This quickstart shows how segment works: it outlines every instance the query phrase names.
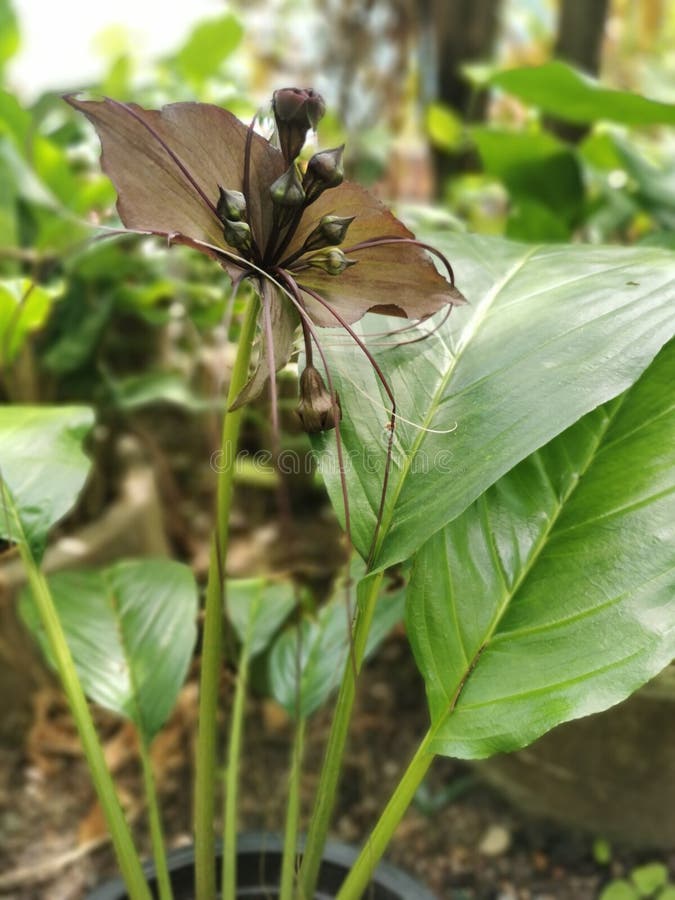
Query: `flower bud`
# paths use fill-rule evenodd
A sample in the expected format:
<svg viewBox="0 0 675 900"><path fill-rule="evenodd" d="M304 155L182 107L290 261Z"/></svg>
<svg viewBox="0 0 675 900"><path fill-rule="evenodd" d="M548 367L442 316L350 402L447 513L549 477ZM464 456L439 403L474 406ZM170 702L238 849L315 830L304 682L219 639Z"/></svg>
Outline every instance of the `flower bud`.
<svg viewBox="0 0 675 900"><path fill-rule="evenodd" d="M308 434L317 433L334 428L341 417L341 410L338 396L333 400L320 373L313 365L308 365L301 374L300 381L300 402L297 408L297 413L304 429Z"/></svg>
<svg viewBox="0 0 675 900"><path fill-rule="evenodd" d="M223 232L225 240L233 247L238 250L247 251L251 250L251 231L249 226L246 222L240 221L233 221L225 219L223 223Z"/></svg>
<svg viewBox="0 0 675 900"><path fill-rule="evenodd" d="M219 197L216 208L217 215L223 221L228 220L236 222L243 221L246 217L246 201L244 196L241 192L237 191L226 190L219 186Z"/></svg>
<svg viewBox="0 0 675 900"><path fill-rule="evenodd" d="M305 201L305 193L301 183L296 165L292 164L286 172L273 182L270 187L270 191L274 204L281 207L296 209L302 207Z"/></svg>
<svg viewBox="0 0 675 900"><path fill-rule="evenodd" d="M336 276L342 274L347 267L356 264L357 260L348 259L345 255L343 251L338 248L332 248L316 254L304 261L307 265L321 269L330 275Z"/></svg>
<svg viewBox="0 0 675 900"><path fill-rule="evenodd" d="M303 251L309 251L318 249L329 246L336 246L342 243L345 237L350 224L354 220L355 216L347 217L341 217L332 215L328 215L321 218L319 224L310 234L307 238L303 246Z"/></svg>
<svg viewBox="0 0 675 900"><path fill-rule="evenodd" d="M275 118L281 150L287 163L292 163L298 156L304 145L307 132L310 128L314 130L325 111L325 104L321 95L311 89L284 88L273 92L272 106Z"/></svg>
<svg viewBox="0 0 675 900"><path fill-rule="evenodd" d="M344 149L344 145L333 149L322 151L312 156L308 163L303 180L303 184L309 201L314 201L326 189L337 187L342 183L344 176L344 171L342 159Z"/></svg>

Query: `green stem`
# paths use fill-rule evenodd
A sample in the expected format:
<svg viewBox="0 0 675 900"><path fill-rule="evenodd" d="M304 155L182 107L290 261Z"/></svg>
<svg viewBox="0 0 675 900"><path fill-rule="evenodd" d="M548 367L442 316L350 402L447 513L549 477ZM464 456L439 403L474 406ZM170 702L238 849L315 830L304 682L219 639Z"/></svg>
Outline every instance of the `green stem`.
<svg viewBox="0 0 675 900"><path fill-rule="evenodd" d="M239 765L241 751L245 702L248 679L250 638L249 634L241 649L231 721L227 765L225 775L225 804L223 824L222 891L222 900L236 900L237 888L237 808Z"/></svg>
<svg viewBox="0 0 675 900"><path fill-rule="evenodd" d="M299 822L300 804L300 784L302 761L304 748L305 718L299 718L296 728L292 752L284 843L279 900L292 900L296 871L297 847L297 838Z"/></svg>
<svg viewBox="0 0 675 900"><path fill-rule="evenodd" d="M216 900L214 817L215 805L214 788L216 777L217 699L222 650L223 584L235 458L241 420L242 410L227 412L224 419L217 493L216 529L212 544L206 595L202 650L199 710L199 725L196 758L195 815L195 864L197 900ZM237 353L229 388L227 402L228 409L246 382L259 307L258 297L254 296L250 301L240 334Z"/></svg>
<svg viewBox="0 0 675 900"><path fill-rule="evenodd" d="M156 875L159 896L159 900L173 900L173 893L169 875L165 843L157 794L148 744L142 734L139 737L139 751L141 760L144 785L148 806L148 814Z"/></svg>
<svg viewBox="0 0 675 900"><path fill-rule="evenodd" d="M19 546L31 589L59 676L78 730L93 783L103 810L116 854L119 867L131 900L151 900L151 896L131 834L119 802L90 713L47 581L36 565L26 543L22 541Z"/></svg>
<svg viewBox="0 0 675 900"><path fill-rule="evenodd" d="M313 897L331 817L334 807L343 754L347 736L355 694L356 680L362 664L383 573L379 573L370 576L358 586L362 589L353 631L352 652L347 660L339 692L325 756L308 831L308 837L299 874L299 896L305 900Z"/></svg>
<svg viewBox="0 0 675 900"><path fill-rule="evenodd" d="M371 835L337 894L336 900L359 900L363 895L382 856L390 842L396 829L413 799L434 758L434 754L430 749L432 734L428 732L419 747L376 825Z"/></svg>

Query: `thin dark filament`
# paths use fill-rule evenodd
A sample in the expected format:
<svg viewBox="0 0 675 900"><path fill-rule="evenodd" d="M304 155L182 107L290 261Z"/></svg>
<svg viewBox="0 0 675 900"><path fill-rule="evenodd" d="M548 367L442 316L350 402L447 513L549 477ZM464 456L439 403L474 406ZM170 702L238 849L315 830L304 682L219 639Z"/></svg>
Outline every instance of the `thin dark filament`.
<svg viewBox="0 0 675 900"><path fill-rule="evenodd" d="M197 182L189 170L158 132L127 104L109 98L109 102L125 111L143 126L159 143L178 167L214 215L219 222L216 207L208 197Z"/></svg>
<svg viewBox="0 0 675 900"><path fill-rule="evenodd" d="M391 403L391 412L388 427L388 435L384 474L376 518L376 524L371 543L366 567L369 569L373 562L378 537L383 517L390 474L393 451L393 444L396 420L396 403L394 394L382 370L374 357L363 341L337 310L333 307L320 295L312 289L302 284L298 284L299 288L311 297L332 314L339 324L345 329L362 351L378 377Z"/></svg>
<svg viewBox="0 0 675 900"><path fill-rule="evenodd" d="M435 324L433 328L419 336L410 340L391 342L376 342L376 346L382 346L395 349L424 341L436 334L446 323L453 308L453 304L448 304L443 316L439 322ZM406 333L419 327L419 320L398 329L393 329L387 332L371 333L368 337L392 337L396 335Z"/></svg>

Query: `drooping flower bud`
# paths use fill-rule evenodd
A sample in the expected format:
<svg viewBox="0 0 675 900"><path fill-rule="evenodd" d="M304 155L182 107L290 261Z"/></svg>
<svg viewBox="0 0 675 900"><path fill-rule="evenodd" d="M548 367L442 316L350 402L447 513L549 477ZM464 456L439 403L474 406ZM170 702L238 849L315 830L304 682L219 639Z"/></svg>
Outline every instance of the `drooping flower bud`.
<svg viewBox="0 0 675 900"><path fill-rule="evenodd" d="M243 193L238 191L226 190L219 185L219 197L216 208L217 215L223 221L228 220L236 222L243 221L246 217L246 201Z"/></svg>
<svg viewBox="0 0 675 900"><path fill-rule="evenodd" d="M303 262L310 266L321 269L330 275L336 276L342 274L348 267L357 263L357 260L350 259L346 257L343 251L338 248L334 247L315 254Z"/></svg>
<svg viewBox="0 0 675 900"><path fill-rule="evenodd" d="M240 251L250 251L252 243L250 226L246 222L240 221L232 221L226 218L223 222L223 231L224 237L228 244Z"/></svg>
<svg viewBox="0 0 675 900"><path fill-rule="evenodd" d="M342 243L345 237L350 224L354 220L355 216L347 217L342 217L331 215L327 215L322 217L317 227L308 236L303 246L303 252L314 250L329 246L336 246Z"/></svg>
<svg viewBox="0 0 675 900"><path fill-rule="evenodd" d="M273 92L272 106L275 118L281 150L287 163L291 164L298 156L305 142L307 131L315 128L325 112L325 104L321 95L311 89L284 88Z"/></svg>
<svg viewBox="0 0 675 900"><path fill-rule="evenodd" d="M296 165L292 164L286 172L274 181L270 187L270 194L275 205L285 208L297 209L303 206L305 201L305 194Z"/></svg>
<svg viewBox="0 0 675 900"><path fill-rule="evenodd" d="M308 365L301 374L300 381L300 401L296 411L304 429L308 434L317 433L334 428L341 417L341 409L339 399L336 393L334 401L320 373L313 365Z"/></svg>
<svg viewBox="0 0 675 900"><path fill-rule="evenodd" d="M312 156L308 163L303 180L303 185L307 195L308 202L312 202L319 197L324 190L336 187L342 183L344 176L344 169L342 160L344 145L339 147L323 151Z"/></svg>

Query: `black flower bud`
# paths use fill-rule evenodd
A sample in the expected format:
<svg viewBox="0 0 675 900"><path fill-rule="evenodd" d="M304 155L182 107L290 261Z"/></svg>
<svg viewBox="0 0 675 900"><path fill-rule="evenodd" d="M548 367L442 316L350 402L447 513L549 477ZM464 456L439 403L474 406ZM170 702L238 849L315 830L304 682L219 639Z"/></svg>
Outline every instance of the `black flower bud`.
<svg viewBox="0 0 675 900"><path fill-rule="evenodd" d="M319 152L309 160L303 180L303 184L309 202L313 202L326 189L337 187L342 183L344 176L344 169L342 160L344 145L339 147Z"/></svg>
<svg viewBox="0 0 675 900"><path fill-rule="evenodd" d="M233 221L226 219L223 222L223 232L225 240L234 248L241 251L249 251L251 248L251 230L248 224L242 221Z"/></svg>
<svg viewBox="0 0 675 900"><path fill-rule="evenodd" d="M226 190L219 185L219 197L216 208L217 215L223 222L226 220L237 222L245 220L246 216L246 201L243 193L238 191Z"/></svg>
<svg viewBox="0 0 675 900"><path fill-rule="evenodd" d="M320 373L313 365L308 365L301 374L300 381L300 402L297 408L297 413L304 429L308 434L317 433L334 428L341 417L341 410L338 396L333 400Z"/></svg>
<svg viewBox="0 0 675 900"><path fill-rule="evenodd" d="M343 251L338 248L332 248L315 254L303 262L310 266L321 269L330 275L336 276L341 274L350 266L356 264L357 260L350 259L346 257Z"/></svg>
<svg viewBox="0 0 675 900"><path fill-rule="evenodd" d="M305 201L305 194L296 165L292 164L286 172L273 182L270 188L270 194L275 205L285 208L297 209L303 206Z"/></svg>
<svg viewBox="0 0 675 900"><path fill-rule="evenodd" d="M284 88L273 92L272 106L275 118L281 150L287 163L291 163L296 159L305 143L307 131L315 128L325 112L325 104L321 95L311 89Z"/></svg>
<svg viewBox="0 0 675 900"><path fill-rule="evenodd" d="M318 249L329 246L336 246L342 243L345 237L350 224L354 220L355 216L347 217L341 217L332 215L328 215L321 218L319 224L310 234L307 238L303 246L303 251L309 251Z"/></svg>

